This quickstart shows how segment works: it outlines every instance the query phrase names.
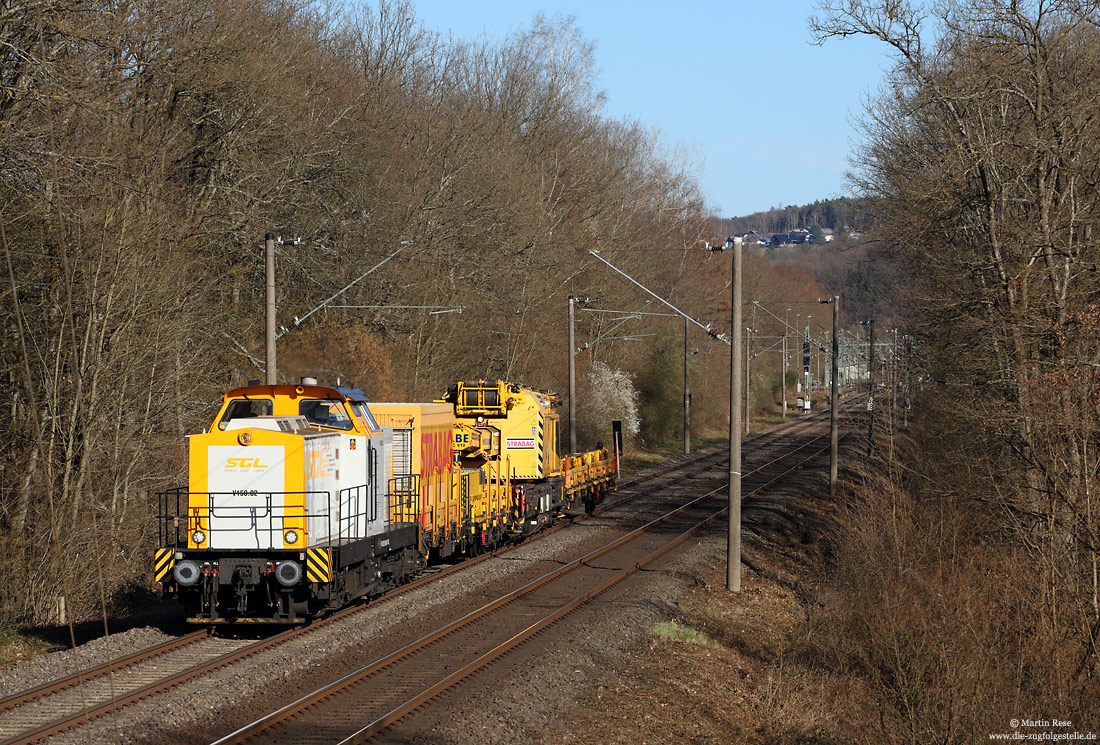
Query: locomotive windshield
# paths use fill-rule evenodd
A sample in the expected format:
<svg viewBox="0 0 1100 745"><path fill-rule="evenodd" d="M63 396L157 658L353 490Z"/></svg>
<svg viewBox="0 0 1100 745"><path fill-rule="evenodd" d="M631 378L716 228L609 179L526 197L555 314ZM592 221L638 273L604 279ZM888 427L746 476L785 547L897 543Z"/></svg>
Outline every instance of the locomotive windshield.
<svg viewBox="0 0 1100 745"><path fill-rule="evenodd" d="M273 402L269 399L240 399L231 402L227 408L218 425L219 429L224 430L231 420L245 418L252 418L262 416L271 416L273 412Z"/></svg>
<svg viewBox="0 0 1100 745"><path fill-rule="evenodd" d="M307 418L309 422L323 427L342 430L350 430L354 428L353 422L346 410L342 401L338 399L308 399L300 402L299 407L299 413Z"/></svg>

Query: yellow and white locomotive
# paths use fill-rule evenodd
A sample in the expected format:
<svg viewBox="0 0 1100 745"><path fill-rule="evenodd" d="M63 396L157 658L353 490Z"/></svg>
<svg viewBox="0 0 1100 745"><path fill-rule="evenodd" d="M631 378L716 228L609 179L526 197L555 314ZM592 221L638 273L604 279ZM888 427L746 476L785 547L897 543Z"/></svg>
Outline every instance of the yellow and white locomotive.
<svg viewBox="0 0 1100 745"><path fill-rule="evenodd" d="M375 595L403 582L430 561L480 552L543 528L579 500L590 510L613 485L614 469L605 449L559 458L553 445L557 434L556 396L500 381L470 381L452 386L443 400L430 403L370 403L361 390L303 380L301 385L251 385L228 392L209 432L189 436L189 486L160 494L160 540L155 559L155 579L184 605L189 621L197 623L296 623L360 597Z"/></svg>

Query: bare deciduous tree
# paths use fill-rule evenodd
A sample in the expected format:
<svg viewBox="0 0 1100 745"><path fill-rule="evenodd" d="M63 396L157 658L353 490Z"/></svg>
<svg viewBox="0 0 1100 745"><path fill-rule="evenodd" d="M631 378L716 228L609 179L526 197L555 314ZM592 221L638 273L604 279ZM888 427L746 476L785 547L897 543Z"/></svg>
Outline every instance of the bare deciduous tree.
<svg viewBox="0 0 1100 745"><path fill-rule="evenodd" d="M810 25L819 40L863 34L888 44L895 63L880 94L866 107L866 146L857 156L855 181L872 203L878 234L892 246L910 280L912 322L925 379L924 401L944 418L924 421L926 447L945 456L920 465L932 478L918 488L926 500L951 504L974 531L935 543L944 552L937 558L913 548L902 552L936 580L928 586L908 585L916 605L947 589L969 570L1019 602L1017 610L971 598L972 623L1008 624L1004 633L975 634L972 644L997 643L1001 658L981 658L976 648L951 674L965 703L993 706L976 681L984 674L989 686L1006 693L1026 675L1044 681L1027 689L1049 705L1067 706L1100 671L1096 642L1100 613L1096 600L1097 526L1095 510L1097 418L1095 369L1100 357L1095 312L1100 294L1095 272L1100 196L1094 176L1100 164L1100 125L1091 102L1100 94L1100 19L1094 7L1072 2L1010 3L957 0L929 5L857 0L824 4ZM901 686L882 681L900 723L913 737L951 740L983 735L978 719L934 724L945 698L929 693L931 677ZM945 670L922 645L947 638L931 628L889 651L884 639L875 640L885 672L928 664L930 670ZM960 614L944 612L944 625L971 623ZM1013 647L1030 635L1039 654ZM935 515L918 502L911 514ZM949 530L940 513L934 524ZM1044 656L1050 667L1035 666Z"/></svg>

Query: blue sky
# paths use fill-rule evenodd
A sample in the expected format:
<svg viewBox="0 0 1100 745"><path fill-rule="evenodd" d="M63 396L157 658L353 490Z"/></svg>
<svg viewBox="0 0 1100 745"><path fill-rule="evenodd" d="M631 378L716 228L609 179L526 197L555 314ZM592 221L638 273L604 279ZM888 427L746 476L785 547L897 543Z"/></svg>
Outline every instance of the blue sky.
<svg viewBox="0 0 1100 745"><path fill-rule="evenodd" d="M834 40L819 48L810 44L806 21L816 4L808 0L657 1L578 0L413 0L418 18L426 28L469 40L483 35L499 41L511 31L528 28L536 13L573 15L581 31L595 43L599 86L607 95L607 116L634 119L659 130L668 146L684 145L702 162L697 175L709 206L720 216L742 215L782 204L801 204L850 193L843 178L857 136L852 123L862 112L861 96L875 91L889 61L882 46L865 39Z"/></svg>

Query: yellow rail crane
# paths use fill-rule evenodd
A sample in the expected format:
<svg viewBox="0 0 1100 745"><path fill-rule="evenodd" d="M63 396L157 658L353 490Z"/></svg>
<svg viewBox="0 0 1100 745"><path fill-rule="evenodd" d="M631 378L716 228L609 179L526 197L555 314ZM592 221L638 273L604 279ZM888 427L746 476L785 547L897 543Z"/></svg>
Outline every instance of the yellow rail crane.
<svg viewBox="0 0 1100 745"><path fill-rule="evenodd" d="M452 385L442 400L453 405L456 422L474 430L481 429L495 444L492 450L481 457L498 464L496 480L511 480L511 528L513 533L525 535L541 529L564 511L580 501L589 512L614 485L614 467L607 451L604 447L560 458L556 449L559 417L556 408L561 401L554 392L535 390L504 381L469 380Z"/></svg>

